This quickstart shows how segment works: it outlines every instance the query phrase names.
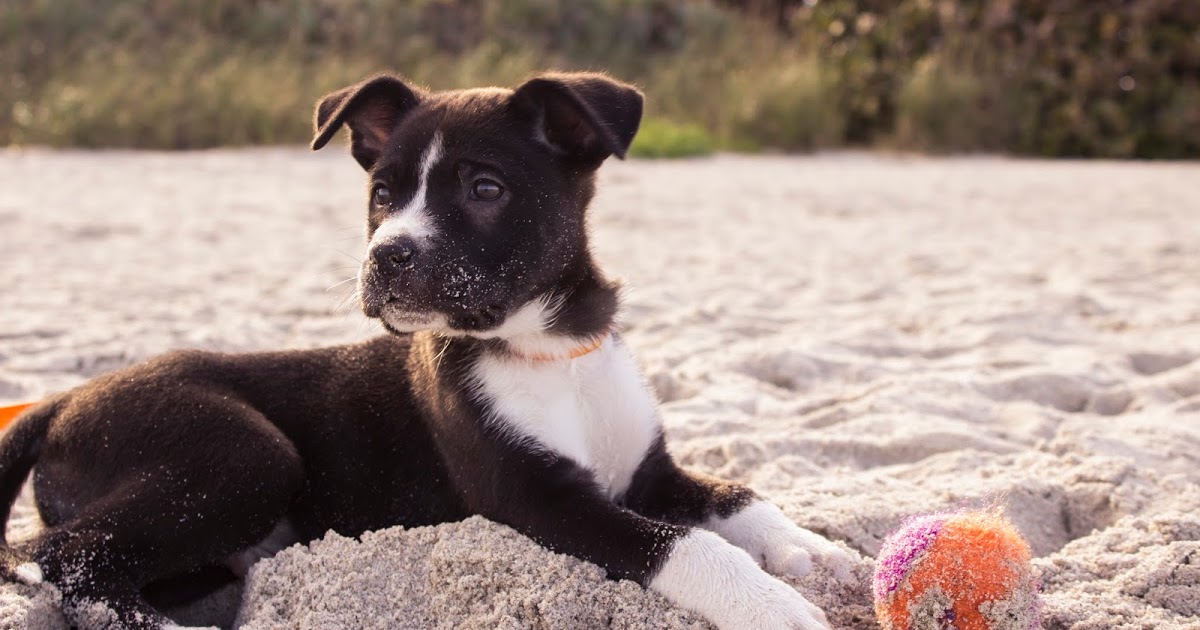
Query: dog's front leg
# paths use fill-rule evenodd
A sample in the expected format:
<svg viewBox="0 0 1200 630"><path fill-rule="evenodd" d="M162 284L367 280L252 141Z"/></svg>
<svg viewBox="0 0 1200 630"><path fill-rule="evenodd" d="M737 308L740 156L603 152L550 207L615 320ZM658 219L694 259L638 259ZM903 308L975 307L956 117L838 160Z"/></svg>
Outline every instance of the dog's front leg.
<svg viewBox="0 0 1200 630"><path fill-rule="evenodd" d="M470 486L469 500L481 515L508 525L547 548L598 564L613 578L632 579L660 593L676 605L698 612L724 630L828 630L823 613L788 585L762 571L750 556L711 531L649 519L617 505L601 492L587 471L562 457L540 462L532 456L522 461L508 460L492 484Z"/></svg>
<svg viewBox="0 0 1200 630"><path fill-rule="evenodd" d="M625 496L624 503L640 514L671 523L696 526L712 531L747 552L768 571L776 574L803 577L811 571L815 562L830 569L838 579L845 580L850 578L852 559L848 552L820 535L798 526L773 504L756 496L753 491L742 485L687 471L677 466L660 442L645 459Z"/></svg>

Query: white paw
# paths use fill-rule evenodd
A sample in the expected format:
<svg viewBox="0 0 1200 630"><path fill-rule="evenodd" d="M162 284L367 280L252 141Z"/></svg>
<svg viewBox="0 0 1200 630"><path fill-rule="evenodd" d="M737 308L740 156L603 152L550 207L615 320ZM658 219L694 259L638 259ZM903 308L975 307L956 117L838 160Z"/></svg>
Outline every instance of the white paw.
<svg viewBox="0 0 1200 630"><path fill-rule="evenodd" d="M829 569L839 581L848 581L852 576L853 559L847 551L825 538L813 532L793 525L791 531L785 532L778 539L770 542L764 551L764 558L776 557L778 560L775 566L768 565L768 570L774 573L802 577L810 572L814 563Z"/></svg>
<svg viewBox="0 0 1200 630"><path fill-rule="evenodd" d="M44 579L43 573L39 565L34 562L30 561L18 565L14 570L15 577L21 582L27 585L36 585L42 583Z"/></svg>
<svg viewBox="0 0 1200 630"><path fill-rule="evenodd" d="M649 585L677 605L702 614L722 630L829 630L830 626L821 610L788 585L762 571L751 557L713 532L694 530L675 542L663 567Z"/></svg>
<svg viewBox="0 0 1200 630"><path fill-rule="evenodd" d="M777 544L765 546L759 550L759 561L761 566L772 574L802 577L810 573L813 567L813 558L811 553L805 548L800 545L782 542Z"/></svg>
<svg viewBox="0 0 1200 630"><path fill-rule="evenodd" d="M774 505L765 501L757 501L727 518L712 519L706 527L715 531L735 545L747 551L771 573L799 577L808 576L815 564L828 568L839 581L850 580L853 560L848 552L822 536L798 526L789 519Z"/></svg>
<svg viewBox="0 0 1200 630"><path fill-rule="evenodd" d="M732 611L742 616L717 625L722 628L756 628L766 630L828 630L832 629L823 612L790 586L775 578L764 574L765 578L770 581L770 586L766 587L762 597L754 606Z"/></svg>

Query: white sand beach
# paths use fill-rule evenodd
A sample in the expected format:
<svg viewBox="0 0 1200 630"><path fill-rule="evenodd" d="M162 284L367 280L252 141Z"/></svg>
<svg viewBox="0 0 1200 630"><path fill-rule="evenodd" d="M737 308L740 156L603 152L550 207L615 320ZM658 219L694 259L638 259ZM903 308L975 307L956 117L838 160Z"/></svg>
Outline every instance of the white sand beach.
<svg viewBox="0 0 1200 630"><path fill-rule="evenodd" d="M611 273L626 279L624 332L660 397L670 450L688 467L748 483L800 523L864 554L851 585L839 584L820 569L793 584L823 608L837 628L871 629L870 560L884 536L909 515L999 501L1030 542L1043 579L1046 629L1200 629L1200 164L1087 162L833 154L808 157L730 156L670 162L612 161L604 167L592 217L596 255ZM352 159L337 149L315 154L288 148L179 153L12 151L0 155L0 404L39 397L171 348L197 347L232 351L327 345L381 333L350 305L341 307L362 249L365 179ZM373 532L356 541L335 534L257 564L244 587L177 615L180 622L234 624L247 630L354 628L709 628L706 622L632 583L607 581L598 567L548 552L503 526L477 518L440 527ZM51 588L0 584L0 628L63 629ZM28 496L10 521L10 538L26 537L39 526Z"/></svg>

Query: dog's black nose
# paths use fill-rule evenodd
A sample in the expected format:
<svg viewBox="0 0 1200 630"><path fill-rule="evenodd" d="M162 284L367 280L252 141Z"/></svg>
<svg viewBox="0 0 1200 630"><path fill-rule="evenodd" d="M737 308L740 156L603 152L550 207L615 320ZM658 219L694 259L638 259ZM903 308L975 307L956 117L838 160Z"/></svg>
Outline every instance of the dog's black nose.
<svg viewBox="0 0 1200 630"><path fill-rule="evenodd" d="M378 245L372 248L371 253L372 262L380 272L390 275L399 275L410 262L416 254L416 244L407 238Z"/></svg>

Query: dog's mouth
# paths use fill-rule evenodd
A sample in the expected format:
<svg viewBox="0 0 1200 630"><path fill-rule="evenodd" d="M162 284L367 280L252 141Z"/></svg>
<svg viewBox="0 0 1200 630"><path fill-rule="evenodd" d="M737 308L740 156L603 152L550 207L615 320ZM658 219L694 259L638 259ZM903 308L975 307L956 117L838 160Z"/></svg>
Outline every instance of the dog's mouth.
<svg viewBox="0 0 1200 630"><path fill-rule="evenodd" d="M363 300L363 311L366 316L378 320L390 331L396 333L402 333L415 332L423 330L437 330L445 327L447 323L445 316L432 311L413 308L397 298L392 297L381 300Z"/></svg>
<svg viewBox="0 0 1200 630"><path fill-rule="evenodd" d="M419 313L388 309L379 317L394 327L400 328L423 329L431 328L441 323L444 318L431 313Z"/></svg>
<svg viewBox="0 0 1200 630"><path fill-rule="evenodd" d="M506 318L506 309L498 305L489 305L482 308L448 313L414 309L397 298L389 298L377 307L369 308L364 304L364 313L368 316L379 320L392 332L414 332L424 330L432 330L451 334L468 335L480 335L500 328Z"/></svg>
<svg viewBox="0 0 1200 630"><path fill-rule="evenodd" d="M422 330L432 330L448 334L486 337L503 335L510 312L505 296L496 286L482 285L475 287L441 281L415 281L411 278L389 279L380 278L369 272L360 275L359 288L362 311L367 317L379 320L392 332L414 332Z"/></svg>

